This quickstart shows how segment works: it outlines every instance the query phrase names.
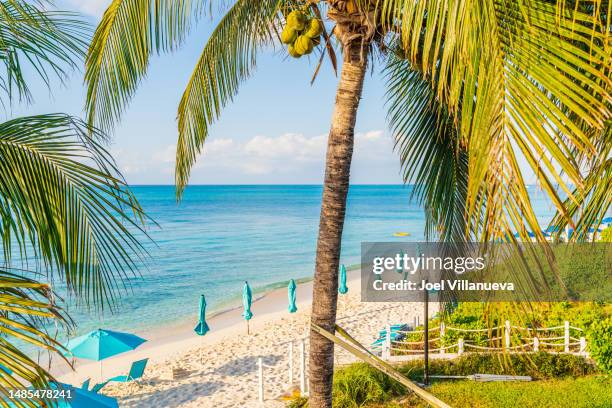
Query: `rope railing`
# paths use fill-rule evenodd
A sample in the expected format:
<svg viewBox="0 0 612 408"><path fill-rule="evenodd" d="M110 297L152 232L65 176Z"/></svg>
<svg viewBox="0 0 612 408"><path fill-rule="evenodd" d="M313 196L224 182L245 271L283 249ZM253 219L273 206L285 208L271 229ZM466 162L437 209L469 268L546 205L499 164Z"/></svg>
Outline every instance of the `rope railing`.
<svg viewBox="0 0 612 408"><path fill-rule="evenodd" d="M510 324L510 321L505 321L504 325L490 328L478 329L467 329L447 326L442 322L440 326L429 329L428 332L439 331L440 335L432 339L428 339L428 343L439 346L428 351L444 354L447 350L456 348L459 355L463 353L465 348L476 350L499 351L512 351L523 350L527 352L547 351L546 349L540 350L540 346L553 348L564 347L560 352L586 355L586 337L577 338L570 335L572 329L582 333L583 329L571 326L567 320L562 326L534 328L527 328ZM372 345L371 349L380 352L383 357L388 360L393 358L393 355L412 354L424 354L423 347L416 348L415 346L424 346L424 330L393 330L391 325L387 325L387 329L382 332L384 336ZM444 346L440 344L448 333L452 331L471 334L486 333L496 335L495 337L487 337L476 340L477 344L461 337L458 342L452 345ZM537 332L550 332L563 329L563 335L538 338ZM422 334L420 341L408 338L410 334ZM530 334L525 336L525 330ZM491 342L500 342L495 345ZM521 344L516 344L517 340Z"/></svg>

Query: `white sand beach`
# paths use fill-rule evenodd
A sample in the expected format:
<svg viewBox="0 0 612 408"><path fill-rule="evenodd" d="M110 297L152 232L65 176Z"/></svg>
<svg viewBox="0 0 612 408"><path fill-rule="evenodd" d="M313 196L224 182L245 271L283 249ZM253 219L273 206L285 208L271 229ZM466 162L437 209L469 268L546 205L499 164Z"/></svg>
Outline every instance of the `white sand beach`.
<svg viewBox="0 0 612 408"><path fill-rule="evenodd" d="M150 358L143 380L137 384L111 383L101 393L118 397L121 407L220 407L262 407L258 400L258 380L257 359L262 356L264 363L265 407L285 406L279 396L290 389L288 367L288 341L294 341L294 387L299 384L299 341L303 336L309 320L312 282L297 285L298 313L287 313L287 290L283 289L273 291L253 303L254 318L251 322L251 334L247 336L246 325L238 308L213 316L209 322L212 331L201 338L194 334L192 325L139 334L150 340L137 350L103 361L103 378L127 373L131 362L144 358ZM360 301L359 271L349 272L349 293L339 297L339 323L364 344L369 345L377 332L388 323L410 323L416 315L422 317L422 303L365 303ZM55 371L61 381L78 384L87 378L92 378L92 384L100 379L100 364L78 361L76 372ZM336 361L340 364L352 361L351 355L337 351ZM180 378L172 379L172 369L182 372Z"/></svg>

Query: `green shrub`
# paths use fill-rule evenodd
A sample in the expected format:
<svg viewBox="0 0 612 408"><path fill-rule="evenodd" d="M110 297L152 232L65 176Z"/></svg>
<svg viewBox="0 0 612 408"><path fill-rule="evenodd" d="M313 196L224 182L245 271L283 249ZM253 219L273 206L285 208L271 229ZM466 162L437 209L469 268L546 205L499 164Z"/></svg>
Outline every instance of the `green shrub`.
<svg viewBox="0 0 612 408"><path fill-rule="evenodd" d="M513 408L517 407L526 408L559 408L563 407L582 408L610 408L612 399L612 379L608 376L591 376L574 379L570 378L555 380L528 382L498 382L484 383L472 381L446 381L433 384L430 391L443 401L455 408ZM404 406L414 408L426 408L429 406L416 396L409 396Z"/></svg>
<svg viewBox="0 0 612 408"><path fill-rule="evenodd" d="M546 379L564 377L577 377L596 373L597 369L583 357L566 354L553 354L541 352L527 355L509 354L511 355L481 353L469 354L453 360L430 360L430 375L454 375L489 374L527 375L537 379ZM423 361L413 361L400 367L400 372L415 380L421 381L423 374Z"/></svg>
<svg viewBox="0 0 612 408"><path fill-rule="evenodd" d="M334 374L333 395L333 408L352 408L361 407L367 404L384 402L397 395L403 392L403 387L398 383L390 378L386 375L364 363L356 363L339 370Z"/></svg>
<svg viewBox="0 0 612 408"><path fill-rule="evenodd" d="M604 229L600 235L600 237L599 241L602 242L607 242L612 243L612 226L605 229Z"/></svg>
<svg viewBox="0 0 612 408"><path fill-rule="evenodd" d="M287 404L286 408L308 408L308 399L305 397L300 396L293 399Z"/></svg>
<svg viewBox="0 0 612 408"><path fill-rule="evenodd" d="M607 317L609 318L593 322L587 331L588 346L589 354L595 361L602 370L608 373L612 373L612 317Z"/></svg>

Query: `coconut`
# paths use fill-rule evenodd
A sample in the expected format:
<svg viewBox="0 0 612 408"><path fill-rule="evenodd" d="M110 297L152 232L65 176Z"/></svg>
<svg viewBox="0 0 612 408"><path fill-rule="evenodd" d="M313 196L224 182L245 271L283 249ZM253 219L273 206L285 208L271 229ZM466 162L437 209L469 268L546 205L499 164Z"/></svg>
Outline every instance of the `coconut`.
<svg viewBox="0 0 612 408"><path fill-rule="evenodd" d="M314 45L311 38L308 37L304 35L299 35L294 44L295 51L301 54L302 55L309 54L313 49Z"/></svg>
<svg viewBox="0 0 612 408"><path fill-rule="evenodd" d="M289 26L286 26L283 30L281 34L281 41L285 44L292 44L296 39L298 35L297 31Z"/></svg>
<svg viewBox="0 0 612 408"><path fill-rule="evenodd" d="M295 58L299 58L303 55L296 51L294 46L290 44L287 49L288 49L289 56L290 55Z"/></svg>
<svg viewBox="0 0 612 408"><path fill-rule="evenodd" d="M287 25L297 31L302 31L305 27L307 19L304 13L298 10L293 10L287 17Z"/></svg>
<svg viewBox="0 0 612 408"><path fill-rule="evenodd" d="M315 19L310 20L307 26L306 30L305 35L311 38L315 38L319 36L323 33L323 25L319 19L313 18Z"/></svg>

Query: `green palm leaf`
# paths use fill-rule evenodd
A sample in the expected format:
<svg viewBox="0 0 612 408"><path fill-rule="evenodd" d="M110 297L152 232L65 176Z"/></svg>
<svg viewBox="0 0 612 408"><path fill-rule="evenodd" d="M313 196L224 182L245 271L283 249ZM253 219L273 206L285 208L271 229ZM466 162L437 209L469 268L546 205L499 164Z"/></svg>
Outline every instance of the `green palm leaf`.
<svg viewBox="0 0 612 408"><path fill-rule="evenodd" d="M465 203L467 191L467 152L459 146L455 125L443 106L438 105L434 97L430 84L414 71L407 60L393 54L389 57L385 72L387 83L388 120L396 140L395 146L398 151L402 165L404 182L414 184L413 195L425 209L426 219L425 234L428 240L437 235L442 241L461 242L466 239Z"/></svg>
<svg viewBox="0 0 612 408"><path fill-rule="evenodd" d="M9 262L16 249L22 259L36 257L58 274L67 285L69 290L85 300L102 302L112 300L118 287L116 279L123 280L135 271L146 252L134 235L140 230L143 212L117 170L108 152L89 135L100 138L97 132L78 119L62 114L52 114L19 118L0 124L0 228L5 257Z"/></svg>
<svg viewBox="0 0 612 408"><path fill-rule="evenodd" d="M32 272L0 269L0 407L8 406L6 402L10 398L9 391L23 389L31 385L40 389L48 389L52 376L36 362L29 357L15 345L16 341L49 351L61 352L62 346L43 328L52 320L64 325L71 325L70 321L54 301L55 297L48 285L23 277L24 273L32 274ZM11 401L21 407L36 407L38 401L31 399L13 399Z"/></svg>
<svg viewBox="0 0 612 408"><path fill-rule="evenodd" d="M534 231L540 240L544 242L524 182L525 175L518 165L518 157L524 157L536 176L538 181L562 214L567 217L561 193L572 195L571 184L582 188L582 179L575 152L593 153L594 147L582 124L601 129L610 112L608 107L610 54L606 47L607 30L599 12L587 9L574 11L539 0L520 2L493 0L485 2L463 1L451 3L445 0L422 2L407 0L382 0L383 14L397 29L402 46L411 64L429 80L438 103L444 104L456 122L460 141L468 153L468 181L466 206L468 229L485 240L505 237L515 229L526 239L528 230ZM559 169L569 180L562 178Z"/></svg>
<svg viewBox="0 0 612 408"><path fill-rule="evenodd" d="M271 42L276 34L275 26L282 22L281 8L284 0L238 0L222 19L210 37L196 66L181 100L178 111L179 136L176 155L176 176L177 194L180 195L188 181L190 170L201 150L208 133L210 124L219 116L222 109L237 94L240 83L249 76L256 63L256 56L258 49Z"/></svg>
<svg viewBox="0 0 612 408"><path fill-rule="evenodd" d="M190 0L114 0L107 9L93 37L86 60L85 80L87 85L87 99L86 108L88 122L105 130L111 129L118 119L134 93L141 80L146 74L151 54L172 50L180 44L190 28L190 22L200 8L195 6L197 2Z"/></svg>
<svg viewBox="0 0 612 408"><path fill-rule="evenodd" d="M575 230L572 236L572 241L583 240L588 237L590 228L599 229L607 212L612 206L612 164L612 122L608 122L604 130L596 135L597 154L593 155L586 163L589 169L584 181L584 188L574 190L574 200L566 200L565 204L570 218L574 221ZM569 224L568 219L557 213L551 224L558 227L560 232Z"/></svg>
<svg viewBox="0 0 612 408"><path fill-rule="evenodd" d="M40 8L43 2L38 5L20 1L0 1L0 64L5 69L0 78L0 89L8 101L12 101L15 97L29 101L31 96L28 84L24 74L25 69L34 73L48 86L52 77L58 77L61 81L65 79L68 71L76 68L76 61L84 57L90 31L89 25L79 20L75 14L65 12L47 11Z"/></svg>

